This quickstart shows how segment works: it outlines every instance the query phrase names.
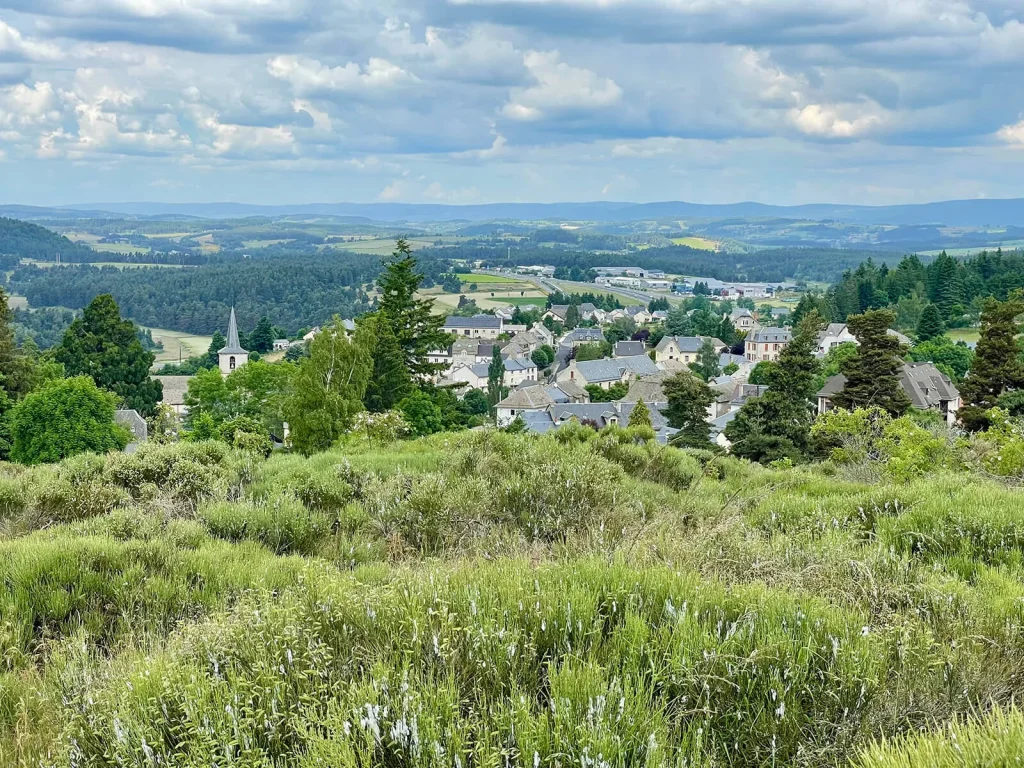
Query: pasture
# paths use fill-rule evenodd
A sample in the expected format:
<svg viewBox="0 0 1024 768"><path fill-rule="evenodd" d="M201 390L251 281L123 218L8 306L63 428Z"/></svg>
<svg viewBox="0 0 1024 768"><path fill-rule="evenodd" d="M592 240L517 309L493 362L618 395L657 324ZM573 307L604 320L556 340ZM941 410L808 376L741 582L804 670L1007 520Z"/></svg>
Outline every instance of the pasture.
<svg viewBox="0 0 1024 768"><path fill-rule="evenodd" d="M150 328L154 342L163 345L163 351L155 351L156 363L161 364L171 362L178 363L179 356L181 360L207 353L212 340L212 336L202 336L164 329Z"/></svg>
<svg viewBox="0 0 1024 768"><path fill-rule="evenodd" d="M716 251L720 250L721 243L701 237L690 236L688 237L681 237L672 239L673 244L685 246L700 250Z"/></svg>

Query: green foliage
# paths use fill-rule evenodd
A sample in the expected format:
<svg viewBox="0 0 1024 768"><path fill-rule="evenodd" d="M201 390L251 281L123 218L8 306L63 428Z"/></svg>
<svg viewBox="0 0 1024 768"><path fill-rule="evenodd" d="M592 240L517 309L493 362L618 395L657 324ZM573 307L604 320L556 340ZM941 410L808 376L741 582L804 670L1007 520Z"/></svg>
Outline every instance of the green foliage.
<svg viewBox="0 0 1024 768"><path fill-rule="evenodd" d="M628 393L629 388L628 384L621 382L611 385L607 390L596 384L588 384L585 388L589 396L591 402L613 402L623 399Z"/></svg>
<svg viewBox="0 0 1024 768"><path fill-rule="evenodd" d="M312 554L330 530L331 521L326 514L308 509L296 499L280 496L271 502L238 505L225 503L212 504L199 509L199 518L214 537L235 542L247 540L257 542L276 554Z"/></svg>
<svg viewBox="0 0 1024 768"><path fill-rule="evenodd" d="M961 342L954 343L949 337L943 335L915 345L908 354L910 360L920 362L933 362L939 370L947 374L955 382L960 382L964 380L974 361L974 352L965 344Z"/></svg>
<svg viewBox="0 0 1024 768"><path fill-rule="evenodd" d="M770 361L763 361L756 364L751 371L749 379L750 384L762 386L767 385L773 371L778 368L778 363Z"/></svg>
<svg viewBox="0 0 1024 768"><path fill-rule="evenodd" d="M367 409L375 413L389 411L412 390L413 383L407 364L405 351L399 342L389 317L381 312L363 316L360 322L362 327L372 338L373 371L369 381L364 401Z"/></svg>
<svg viewBox="0 0 1024 768"><path fill-rule="evenodd" d="M416 389L398 404L398 409L414 435L423 437L444 430L443 415L441 409L430 395L422 389Z"/></svg>
<svg viewBox="0 0 1024 768"><path fill-rule="evenodd" d="M707 383L721 374L721 369L719 364L720 354L715 344L710 338L705 338L697 354L696 362L690 364L689 368Z"/></svg>
<svg viewBox="0 0 1024 768"><path fill-rule="evenodd" d="M994 766L1009 766L1019 762L1024 750L1024 716L1016 709L1007 710L997 709L982 716L968 720L953 722L934 733L909 735L905 738L876 743L866 750L855 763L856 768L986 768Z"/></svg>
<svg viewBox="0 0 1024 768"><path fill-rule="evenodd" d="M924 309L919 322L916 327L916 333L918 341L922 343L927 342L942 337L945 333L945 326L939 308L934 304L929 303Z"/></svg>
<svg viewBox="0 0 1024 768"><path fill-rule="evenodd" d="M607 342L594 342L581 344L576 348L574 358L576 361L581 362L603 359L610 354L610 349Z"/></svg>
<svg viewBox="0 0 1024 768"><path fill-rule="evenodd" d="M17 404L11 413L12 459L25 464L33 464L54 462L84 452L104 453L111 450L121 450L129 443L129 436L126 430L115 423L114 418L117 402L117 397L98 388L90 377L81 376L49 382Z"/></svg>
<svg viewBox="0 0 1024 768"><path fill-rule="evenodd" d="M268 317L265 315L260 318L255 327L248 337L248 347L251 352L257 352L263 354L272 351L275 338L275 334L273 326Z"/></svg>
<svg viewBox="0 0 1024 768"><path fill-rule="evenodd" d="M981 317L981 335L976 348L970 376L961 385L960 390L964 405L959 414L962 423L970 430L975 431L987 427L986 412L997 405L1000 397L1008 392L1024 389L1024 365L1020 358L1015 338L1019 330L1016 319L1024 312L1024 302L1018 296L1004 302L991 299L986 302Z"/></svg>
<svg viewBox="0 0 1024 768"><path fill-rule="evenodd" d="M75 320L69 328L55 354L55 359L62 364L69 376L89 375L97 385L116 394L125 408L133 409L145 416L153 415L162 394L162 384L149 378L149 372L154 360L153 354L142 348L134 323L121 319L119 308L111 295L105 294L96 297L85 309L81 318Z"/></svg>
<svg viewBox="0 0 1024 768"><path fill-rule="evenodd" d="M651 415L649 409L642 399L639 399L631 411L629 418L629 427L652 427Z"/></svg>
<svg viewBox="0 0 1024 768"><path fill-rule="evenodd" d="M492 350L492 358L488 367L487 390L487 398L489 406L492 408L503 399L508 389L504 385L506 370L499 345L495 344Z"/></svg>
<svg viewBox="0 0 1024 768"><path fill-rule="evenodd" d="M191 442L201 442L211 440L218 440L221 436L220 431L215 420L211 414L206 412L200 412L190 419L191 429L185 434L185 439Z"/></svg>
<svg viewBox="0 0 1024 768"><path fill-rule="evenodd" d="M860 315L848 317L849 330L860 342L856 355L846 360L841 369L846 378L845 388L831 399L837 407L852 410L858 408L879 407L894 416L902 415L910 408L910 400L900 384L899 372L903 362L901 358L902 347L899 340L887 333L894 319L894 313L883 310L872 310Z"/></svg>
<svg viewBox="0 0 1024 768"><path fill-rule="evenodd" d="M663 387L669 406L663 411L669 426L680 430L672 439L672 444L680 447L697 448L708 448L712 446L709 436L710 426L707 421L708 408L716 400L716 392L693 373L682 371L665 380Z"/></svg>
<svg viewBox="0 0 1024 768"><path fill-rule="evenodd" d="M417 262L407 241L399 238L391 261L386 262L378 283L380 293L378 311L393 331L399 347L403 350L407 371L411 377L430 375L441 372L443 365L428 362L428 353L449 346L451 336L442 330L445 320L444 316L433 314L433 299L416 299L416 294L423 282L423 275L416 271Z"/></svg>
<svg viewBox="0 0 1024 768"><path fill-rule="evenodd" d="M292 393L284 408L291 430L291 440L296 449L306 455L326 449L351 428L354 418L361 410L373 368L373 360L369 345L372 341L364 329L358 328L353 338L348 336L340 319L336 320L320 332L310 345L310 356L300 363L293 382Z"/></svg>

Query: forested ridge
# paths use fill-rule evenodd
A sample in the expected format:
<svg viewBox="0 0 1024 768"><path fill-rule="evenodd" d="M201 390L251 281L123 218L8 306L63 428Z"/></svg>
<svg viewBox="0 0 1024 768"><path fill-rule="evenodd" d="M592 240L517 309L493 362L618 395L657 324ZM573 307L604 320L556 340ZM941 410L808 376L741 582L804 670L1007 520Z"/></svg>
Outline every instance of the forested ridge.
<svg viewBox="0 0 1024 768"><path fill-rule="evenodd" d="M261 316L272 317L277 325L291 332L325 322L335 314L351 318L367 310L368 304L363 285L372 281L381 268L379 257L353 254L345 258L305 255L177 269L143 268L124 270L86 265L66 266L56 270L20 265L11 277L12 292L26 296L33 307L84 308L97 294L112 293L125 315L142 325L205 334L222 327L231 306L236 307L240 326L253 327Z"/></svg>
<svg viewBox="0 0 1024 768"><path fill-rule="evenodd" d="M87 247L73 242L67 238L38 225L13 219L0 217L0 267L9 268L17 263L22 258L53 261L57 254L69 261L85 255L95 258L99 255Z"/></svg>

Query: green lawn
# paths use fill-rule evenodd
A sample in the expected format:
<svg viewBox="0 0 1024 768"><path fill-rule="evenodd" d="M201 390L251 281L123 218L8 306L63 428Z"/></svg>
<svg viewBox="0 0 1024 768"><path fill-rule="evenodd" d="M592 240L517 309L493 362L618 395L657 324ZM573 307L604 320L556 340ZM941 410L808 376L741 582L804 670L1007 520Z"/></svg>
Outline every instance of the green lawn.
<svg viewBox="0 0 1024 768"><path fill-rule="evenodd" d="M163 350L155 353L157 363L178 362L179 358L184 359L206 353L212 341L212 336L192 335L188 333L156 328L150 328L155 343L163 343Z"/></svg>
<svg viewBox="0 0 1024 768"><path fill-rule="evenodd" d="M503 299L504 302L510 305L519 306L529 306L544 307L547 301L546 297L520 297L516 298L511 298Z"/></svg>
<svg viewBox="0 0 1024 768"><path fill-rule="evenodd" d="M719 243L705 238L699 237L691 236L687 237L673 238L672 242L677 245L682 245L696 249L714 251L719 249Z"/></svg>

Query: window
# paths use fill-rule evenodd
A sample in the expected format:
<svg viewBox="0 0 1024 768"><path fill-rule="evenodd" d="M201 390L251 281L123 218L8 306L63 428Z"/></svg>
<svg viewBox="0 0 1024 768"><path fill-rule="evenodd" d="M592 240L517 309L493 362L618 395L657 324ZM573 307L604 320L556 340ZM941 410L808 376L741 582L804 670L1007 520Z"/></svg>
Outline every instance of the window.
<svg viewBox="0 0 1024 768"><path fill-rule="evenodd" d="M234 371L236 366L236 360L234 356L229 357L229 370Z"/></svg>

